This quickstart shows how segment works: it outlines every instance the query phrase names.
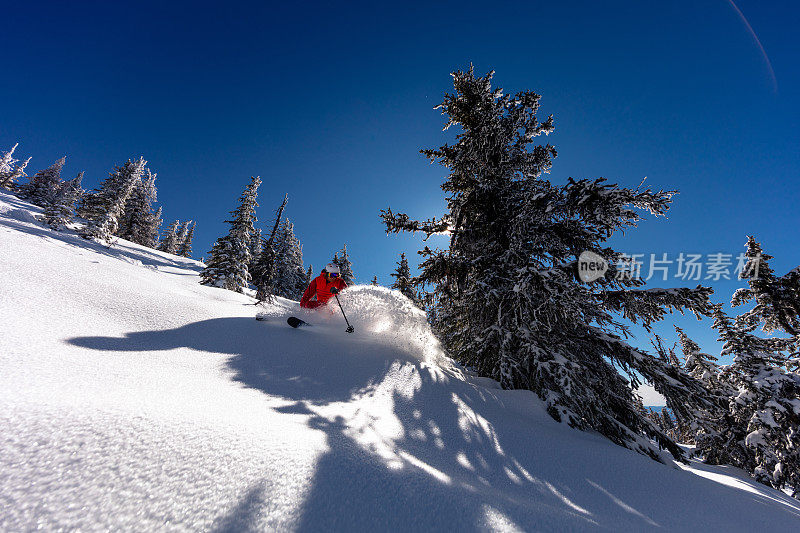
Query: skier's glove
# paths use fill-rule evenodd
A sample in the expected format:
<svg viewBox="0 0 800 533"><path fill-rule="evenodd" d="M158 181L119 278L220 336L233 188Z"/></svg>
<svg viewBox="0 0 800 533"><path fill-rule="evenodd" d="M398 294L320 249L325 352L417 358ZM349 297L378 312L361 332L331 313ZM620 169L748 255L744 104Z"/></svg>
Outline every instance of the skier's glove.
<svg viewBox="0 0 800 533"><path fill-rule="evenodd" d="M335 295L339 293L339 290L336 288L334 287L330 289L331 294L333 294Z"/></svg>

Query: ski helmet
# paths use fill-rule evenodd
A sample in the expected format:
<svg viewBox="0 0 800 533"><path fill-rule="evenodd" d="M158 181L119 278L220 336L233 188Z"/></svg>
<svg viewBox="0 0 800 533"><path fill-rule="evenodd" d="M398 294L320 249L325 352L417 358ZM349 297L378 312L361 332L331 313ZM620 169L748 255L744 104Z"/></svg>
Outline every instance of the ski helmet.
<svg viewBox="0 0 800 533"><path fill-rule="evenodd" d="M325 270L327 272L330 274L339 274L340 270L339 266L334 263L330 263L326 265Z"/></svg>

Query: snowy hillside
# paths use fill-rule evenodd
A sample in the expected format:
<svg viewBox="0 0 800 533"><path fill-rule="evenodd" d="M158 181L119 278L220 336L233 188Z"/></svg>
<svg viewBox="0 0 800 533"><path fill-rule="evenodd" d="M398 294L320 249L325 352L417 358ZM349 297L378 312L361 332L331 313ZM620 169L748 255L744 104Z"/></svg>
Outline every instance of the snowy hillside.
<svg viewBox="0 0 800 533"><path fill-rule="evenodd" d="M595 435L575 431L550 419L532 392L499 390L491 381L468 377L443 356L420 313L397 293L376 287L357 287L342 294L342 303L357 332L348 336L340 314L300 314L296 303L283 300L268 310L271 319L257 323L251 297L198 284L199 263L121 241L109 248L83 240L71 232L55 233L35 220L38 209L0 191L0 299L4 326L0 339L0 531L43 529L240 531L253 530L573 530L800 531L800 503L729 468L659 464ZM284 323L289 312L307 318L315 327L293 330Z"/></svg>

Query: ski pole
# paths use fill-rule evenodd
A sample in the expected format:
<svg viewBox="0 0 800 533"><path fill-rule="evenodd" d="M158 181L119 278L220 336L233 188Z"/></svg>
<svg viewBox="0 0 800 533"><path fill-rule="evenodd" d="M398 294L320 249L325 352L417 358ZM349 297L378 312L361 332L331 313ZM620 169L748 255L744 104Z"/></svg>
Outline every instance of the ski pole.
<svg viewBox="0 0 800 533"><path fill-rule="evenodd" d="M354 328L350 325L348 320L345 314L338 297L338 293L334 293L334 295L342 313L345 320L348 326L346 330L346 332L350 333L354 332Z"/></svg>

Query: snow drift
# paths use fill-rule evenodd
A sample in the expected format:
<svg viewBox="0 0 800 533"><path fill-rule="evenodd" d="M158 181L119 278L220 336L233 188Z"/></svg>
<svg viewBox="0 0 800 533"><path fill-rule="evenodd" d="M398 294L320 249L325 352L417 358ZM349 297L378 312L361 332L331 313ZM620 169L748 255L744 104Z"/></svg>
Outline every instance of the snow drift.
<svg viewBox="0 0 800 533"><path fill-rule="evenodd" d="M348 335L338 307L304 315L294 302L281 299L267 309L269 320L257 323L252 297L198 284L199 263L121 241L111 248L85 241L71 232L56 233L36 222L38 209L0 191L0 300L4 317L0 357L0 530L56 529L245 531L250 530L640 530L644 529L749 531L767 526L774 531L796 530L800 524L800 503L729 468L662 465L591 434L577 432L550 419L532 392L499 390L491 380L476 379L447 360L426 325L424 315L399 294L380 287L354 287L341 294L342 305L356 332ZM296 330L284 324L287 314L297 314L315 326Z"/></svg>

